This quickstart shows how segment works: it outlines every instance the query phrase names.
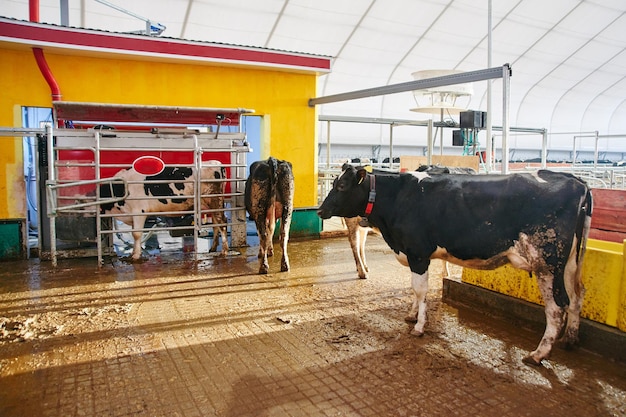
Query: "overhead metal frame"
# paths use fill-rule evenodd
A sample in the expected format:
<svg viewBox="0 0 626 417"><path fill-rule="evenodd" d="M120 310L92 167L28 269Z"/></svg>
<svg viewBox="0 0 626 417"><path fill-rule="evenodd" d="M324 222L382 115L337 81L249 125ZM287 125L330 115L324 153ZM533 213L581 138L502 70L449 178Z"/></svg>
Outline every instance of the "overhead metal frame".
<svg viewBox="0 0 626 417"><path fill-rule="evenodd" d="M317 105L364 98L397 93L445 86L466 83L476 82L502 78L503 82L502 102L503 114L502 133L503 131L502 146L503 154L502 173L505 174L509 172L508 158L509 114L511 66L507 63L502 66L467 72L436 77L385 86L377 87L315 98L310 98L308 104L312 107Z"/></svg>

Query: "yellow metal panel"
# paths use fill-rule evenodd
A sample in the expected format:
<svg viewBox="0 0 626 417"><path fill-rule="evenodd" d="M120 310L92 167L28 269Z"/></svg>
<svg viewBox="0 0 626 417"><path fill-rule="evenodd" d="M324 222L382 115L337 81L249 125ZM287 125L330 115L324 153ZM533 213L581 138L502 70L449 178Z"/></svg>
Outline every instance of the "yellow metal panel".
<svg viewBox="0 0 626 417"><path fill-rule="evenodd" d="M624 266L624 262L626 250L624 244L589 239L585 258L583 263L582 280L586 290L581 315L595 321L626 330L626 272ZM462 277L462 281L531 302L543 305L535 276L530 280L528 272L517 270L507 265L492 271L483 271L464 268Z"/></svg>
<svg viewBox="0 0 626 417"><path fill-rule="evenodd" d="M617 326L621 331L626 331L626 239L623 243L623 249L622 256L623 262L622 267L621 284L619 294L619 302L617 318Z"/></svg>
<svg viewBox="0 0 626 417"><path fill-rule="evenodd" d="M589 239L587 251L583 265L583 273L582 277L586 292L582 312L583 316L592 320L613 326L617 326L617 314L619 306L619 297L622 278L623 259L623 244Z"/></svg>

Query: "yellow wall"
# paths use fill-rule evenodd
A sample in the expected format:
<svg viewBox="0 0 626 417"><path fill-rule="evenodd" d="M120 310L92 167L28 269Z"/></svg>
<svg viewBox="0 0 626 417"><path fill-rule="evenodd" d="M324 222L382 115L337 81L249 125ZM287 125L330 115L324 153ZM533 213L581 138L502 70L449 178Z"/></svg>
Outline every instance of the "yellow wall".
<svg viewBox="0 0 626 417"><path fill-rule="evenodd" d="M249 108L264 116L264 130L270 137L262 139L267 144L261 151L263 156L270 155L293 162L296 187L294 206L305 207L316 205L317 189L316 109L308 106L308 99L315 96L317 75L258 69L214 66L210 65L121 59L117 56L103 57L65 55L58 51L52 52L44 49L47 61L60 87L63 100L69 101L200 107ZM40 73L30 49L11 49L0 46L0 126L21 127L20 116L21 106L51 107L50 89ZM0 176L0 218L12 218L25 217L22 170L21 138L11 139L1 138L0 168L6 175Z"/></svg>

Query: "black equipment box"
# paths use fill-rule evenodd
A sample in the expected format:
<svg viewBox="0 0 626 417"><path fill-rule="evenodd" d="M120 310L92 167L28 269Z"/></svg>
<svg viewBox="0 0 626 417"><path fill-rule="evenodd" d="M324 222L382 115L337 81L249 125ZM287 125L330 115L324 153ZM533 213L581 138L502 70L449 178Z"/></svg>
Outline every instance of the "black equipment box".
<svg viewBox="0 0 626 417"><path fill-rule="evenodd" d="M469 110L471 111L460 112L460 128L484 128L486 124L486 112Z"/></svg>
<svg viewBox="0 0 626 417"><path fill-rule="evenodd" d="M464 136L462 130L453 130L452 145L455 146L464 146Z"/></svg>

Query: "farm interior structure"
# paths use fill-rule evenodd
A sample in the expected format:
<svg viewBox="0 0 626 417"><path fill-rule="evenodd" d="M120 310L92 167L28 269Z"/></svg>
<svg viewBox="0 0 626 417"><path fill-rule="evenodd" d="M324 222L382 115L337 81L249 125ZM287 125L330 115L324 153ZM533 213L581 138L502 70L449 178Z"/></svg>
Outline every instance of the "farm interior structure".
<svg viewBox="0 0 626 417"><path fill-rule="evenodd" d="M381 236L368 237L369 280L357 280L352 255L339 219L321 222L316 211L340 168L331 158L330 123L365 123L397 126L409 121L323 115L311 102L319 93L319 78L331 72L331 56L247 46L69 27L0 17L0 294L0 415L117 415L311 415L547 415L626 415L626 193L622 171L603 166L587 178L594 187L594 213L583 271L586 294L582 311L581 350L558 351L538 369L521 364L521 357L536 344L544 320L536 279L506 266L489 272L453 267L451 276L445 276L443 263L433 261L428 296L430 320L424 338L413 338L401 315L412 301L407 269L398 263ZM216 211L202 206L201 179L193 179L193 207L181 212L156 213L140 230L146 238L142 260L130 261L130 228L99 209L101 205L125 200L100 194L101 187L129 186L113 176L126 167L150 175L168 168L208 168L216 160L225 168L225 224L206 221ZM292 162L295 186L290 271L257 275L258 240L242 203L249 163L271 156ZM482 171L486 161L480 148L467 155L396 155L391 142L386 169L410 171L425 163L467 166ZM213 226L227 226L230 251L225 255L209 254L207 240L219 238ZM450 127L442 121L414 124L428 131L428 152L433 153L434 137ZM280 270L274 255L269 271ZM527 162L520 169L536 168Z"/></svg>

